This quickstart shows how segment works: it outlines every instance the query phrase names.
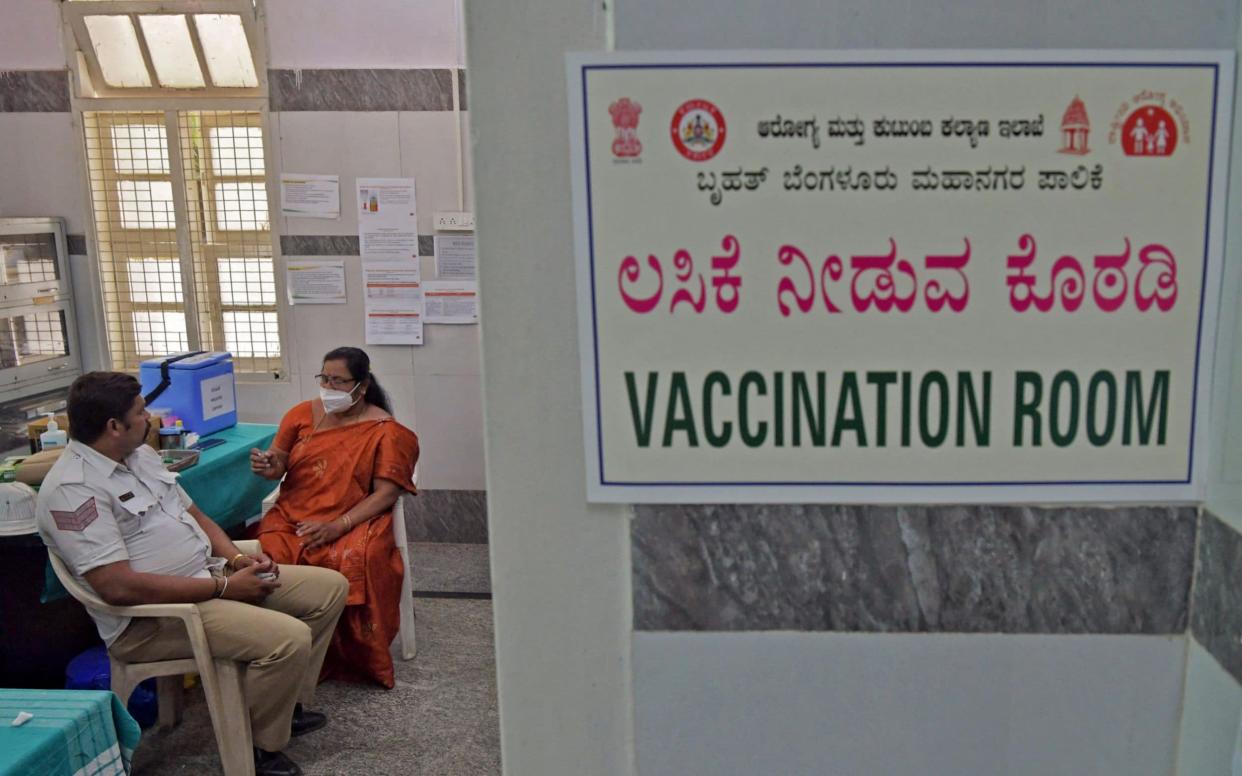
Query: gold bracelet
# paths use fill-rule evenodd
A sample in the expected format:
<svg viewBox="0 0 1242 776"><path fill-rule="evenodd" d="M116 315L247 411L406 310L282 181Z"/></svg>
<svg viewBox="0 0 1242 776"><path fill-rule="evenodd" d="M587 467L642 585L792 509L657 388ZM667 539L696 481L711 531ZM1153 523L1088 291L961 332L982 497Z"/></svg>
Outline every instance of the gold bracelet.
<svg viewBox="0 0 1242 776"><path fill-rule="evenodd" d="M341 519L345 520L347 527L347 531L352 529L352 519L347 512Z"/></svg>
<svg viewBox="0 0 1242 776"><path fill-rule="evenodd" d="M245 553L239 553L228 561L227 565L235 569L236 571L236 559L246 557Z"/></svg>

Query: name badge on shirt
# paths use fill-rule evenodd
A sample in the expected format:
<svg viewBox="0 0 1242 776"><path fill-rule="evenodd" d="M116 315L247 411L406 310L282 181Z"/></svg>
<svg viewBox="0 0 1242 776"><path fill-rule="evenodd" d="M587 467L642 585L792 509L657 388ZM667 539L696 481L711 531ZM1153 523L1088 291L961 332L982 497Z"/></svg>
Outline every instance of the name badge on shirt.
<svg viewBox="0 0 1242 776"><path fill-rule="evenodd" d="M131 491L132 492L127 492L119 496L119 500L122 502L126 502L134 498L135 494Z"/></svg>

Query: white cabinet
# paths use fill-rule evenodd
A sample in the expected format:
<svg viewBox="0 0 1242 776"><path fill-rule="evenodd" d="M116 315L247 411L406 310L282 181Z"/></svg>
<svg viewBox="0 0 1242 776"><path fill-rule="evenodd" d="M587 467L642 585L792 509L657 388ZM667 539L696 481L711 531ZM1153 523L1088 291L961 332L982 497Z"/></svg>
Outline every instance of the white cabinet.
<svg viewBox="0 0 1242 776"><path fill-rule="evenodd" d="M67 386L81 371L81 365L63 220L58 218L0 218L0 402Z"/></svg>

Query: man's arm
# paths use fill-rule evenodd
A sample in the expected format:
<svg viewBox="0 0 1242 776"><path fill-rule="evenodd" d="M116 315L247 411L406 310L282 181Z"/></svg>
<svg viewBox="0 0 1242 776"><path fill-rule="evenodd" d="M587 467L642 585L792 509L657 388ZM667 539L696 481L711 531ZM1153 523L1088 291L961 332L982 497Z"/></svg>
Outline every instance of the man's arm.
<svg viewBox="0 0 1242 776"><path fill-rule="evenodd" d="M227 586L213 578L184 577L146 573L134 571L127 560L96 567L84 573L85 580L104 602L114 606L171 603L198 603L215 597L218 589L223 588L223 598L231 600L259 602L281 585L278 581L261 579L256 576L258 569L257 565L242 569L229 576Z"/></svg>
<svg viewBox="0 0 1242 776"><path fill-rule="evenodd" d="M187 508L207 536L211 544L212 554L218 557L229 559L241 553L221 528L195 505L191 503Z"/></svg>
<svg viewBox="0 0 1242 776"><path fill-rule="evenodd" d="M232 562L235 569L240 569L253 564L258 566L257 571L279 573L275 563L266 554L261 552L256 555L248 555L241 552L220 527L195 505L191 503L187 508L207 536L211 544L212 554ZM242 555L241 560L236 557Z"/></svg>

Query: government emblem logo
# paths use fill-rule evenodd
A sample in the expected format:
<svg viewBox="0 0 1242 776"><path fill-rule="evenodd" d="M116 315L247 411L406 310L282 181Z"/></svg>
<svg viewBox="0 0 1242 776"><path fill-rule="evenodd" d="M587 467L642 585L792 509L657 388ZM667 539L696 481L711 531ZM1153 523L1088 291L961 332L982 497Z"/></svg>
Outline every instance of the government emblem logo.
<svg viewBox="0 0 1242 776"><path fill-rule="evenodd" d="M692 161L699 162L706 161L717 155L725 142L727 131L725 119L717 107L707 100L693 99L683 103L673 115L670 127L671 138L674 146L682 156Z"/></svg>
<svg viewBox="0 0 1242 776"><path fill-rule="evenodd" d="M611 147L613 155L619 159L626 159L638 157L642 150L642 145L637 136L637 127L642 109L641 105L628 98L623 98L609 105L609 112L611 116L616 135Z"/></svg>

